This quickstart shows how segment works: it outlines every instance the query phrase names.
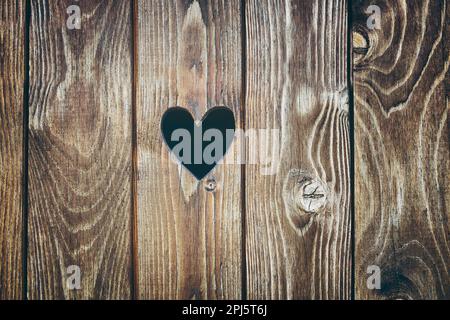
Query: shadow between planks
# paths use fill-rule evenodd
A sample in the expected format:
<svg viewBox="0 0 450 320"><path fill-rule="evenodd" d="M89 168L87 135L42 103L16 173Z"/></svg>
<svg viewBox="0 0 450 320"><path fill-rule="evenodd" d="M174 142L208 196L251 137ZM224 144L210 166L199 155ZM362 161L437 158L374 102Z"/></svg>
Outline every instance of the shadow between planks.
<svg viewBox="0 0 450 320"><path fill-rule="evenodd" d="M449 201L448 112L448 1L344 1L242 0L68 1L5 0L0 3L0 299L450 299ZM159 132L159 119L169 106L184 106L198 119L212 106L226 105L235 113L237 129L265 129L256 135L259 146L246 140L238 141L224 159L259 156L276 164L273 175L263 175L266 164L220 165L200 183L171 159ZM81 8L81 31L66 28L67 7L76 4ZM375 4L381 9L382 29L368 30L366 7ZM67 267L79 265L82 273L81 289L69 291ZM368 290L368 266L378 266L381 271L381 290ZM267 129L277 129L280 135L273 134Z"/></svg>

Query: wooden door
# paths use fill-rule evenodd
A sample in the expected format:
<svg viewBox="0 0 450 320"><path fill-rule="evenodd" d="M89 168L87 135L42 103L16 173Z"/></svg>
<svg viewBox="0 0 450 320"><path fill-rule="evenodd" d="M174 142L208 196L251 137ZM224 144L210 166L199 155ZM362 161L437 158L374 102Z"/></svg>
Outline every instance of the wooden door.
<svg viewBox="0 0 450 320"><path fill-rule="evenodd" d="M448 124L449 88L448 1L284 0L2 0L0 12L0 299L421 299L450 299L449 188L450 169ZM163 112L176 105L187 109L195 121L218 105L231 109L239 133L223 161L199 181L172 156L163 140L160 128Z"/></svg>

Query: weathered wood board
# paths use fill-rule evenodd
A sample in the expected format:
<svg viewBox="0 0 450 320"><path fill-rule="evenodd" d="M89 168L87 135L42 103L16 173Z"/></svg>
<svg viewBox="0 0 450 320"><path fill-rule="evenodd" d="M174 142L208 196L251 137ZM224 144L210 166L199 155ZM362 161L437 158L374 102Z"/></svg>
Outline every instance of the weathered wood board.
<svg viewBox="0 0 450 320"><path fill-rule="evenodd" d="M448 43L443 32L448 26L448 1L385 1L355 1L353 6L354 26L354 62L355 132L355 157L356 271L355 287L357 299L450 299L449 205L450 201L449 182L450 175L447 90L449 61ZM366 22L368 15L364 13L369 5L377 5L381 10L381 29L368 29ZM378 266L381 271L381 288L370 290L367 285L369 266Z"/></svg>
<svg viewBox="0 0 450 320"><path fill-rule="evenodd" d="M25 7L22 0L5 0L0 2L0 300L7 299L20 299L22 295L23 280L22 253L23 230L22 209L23 148L23 89L25 77L24 72L25 22Z"/></svg>
<svg viewBox="0 0 450 320"><path fill-rule="evenodd" d="M67 11L72 1L31 1L30 50L29 189L28 298L33 299L126 299L131 297L131 229L132 113L132 33L131 6L128 0L110 1L92 1L84 0L77 3L81 10L81 29L69 29L66 24L68 17ZM73 265L80 267L82 281L80 290L70 290L67 284L68 268Z"/></svg>
<svg viewBox="0 0 450 320"><path fill-rule="evenodd" d="M272 0L266 1L248 0L246 4L247 69L245 122L246 128L279 129L278 133L261 134L259 143L249 143L247 148L248 158L262 151L257 149L267 147L275 170L267 170L267 165L246 165L246 244L248 291L248 299L349 299L351 294L351 255L350 175L349 166L350 153L349 138L347 71L347 1L290 1Z"/></svg>
<svg viewBox="0 0 450 320"><path fill-rule="evenodd" d="M2 0L0 10L0 299L450 299L450 190L449 127L450 57L448 40L450 9L447 0L405 0L151 0L45 0ZM228 106L234 113L239 134L225 158L203 181L198 181L170 155L159 130L163 113L172 106L186 107L197 121L214 106ZM81 269L81 287L73 291L69 285L73 265ZM69 28L67 23L76 5L81 9L80 29ZM380 10L380 25L370 29L368 7ZM380 269L380 288L371 288L374 271Z"/></svg>
<svg viewBox="0 0 450 320"><path fill-rule="evenodd" d="M180 165L171 160L160 133L160 121L163 113L168 107L181 106L191 111L195 120L200 120L207 109L216 106L227 106L234 111L238 128L240 126L242 76L241 63L242 55L241 48L240 1L234 0L202 1L161 0L159 1L136 1L136 70L137 148L136 197L137 297L141 299L241 299L242 237L241 214L241 169L239 165L218 165L208 177L199 182ZM230 152L227 157L234 156Z"/></svg>

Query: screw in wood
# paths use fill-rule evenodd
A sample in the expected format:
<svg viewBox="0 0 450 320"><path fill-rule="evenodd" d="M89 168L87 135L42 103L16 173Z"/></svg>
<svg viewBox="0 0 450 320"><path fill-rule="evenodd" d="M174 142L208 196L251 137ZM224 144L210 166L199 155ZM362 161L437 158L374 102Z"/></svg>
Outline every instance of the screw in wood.
<svg viewBox="0 0 450 320"><path fill-rule="evenodd" d="M212 179L208 179L205 184L205 190L209 192L211 192L215 191L216 187L217 187L217 183L215 179L213 177Z"/></svg>

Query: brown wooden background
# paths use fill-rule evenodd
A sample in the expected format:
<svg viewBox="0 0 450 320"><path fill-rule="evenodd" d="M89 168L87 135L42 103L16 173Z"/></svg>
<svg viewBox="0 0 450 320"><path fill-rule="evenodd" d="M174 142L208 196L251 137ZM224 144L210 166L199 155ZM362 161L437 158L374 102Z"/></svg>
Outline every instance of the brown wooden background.
<svg viewBox="0 0 450 320"><path fill-rule="evenodd" d="M0 299L359 299L450 299L449 188L450 171L448 110L449 100L449 8L446 0L326 0L79 0L1 0L0 11ZM261 175L261 165L220 165L201 183L169 160L169 154L160 137L159 124L163 111L176 104L188 108L198 118L212 106L225 105L234 111L239 129L280 129L281 138L263 137L266 144L281 144L276 175ZM305 181L323 186L324 206L314 213L304 209ZM68 265L80 265L82 273L82 290L70 291L65 287ZM69 30L66 26L68 5L80 5L82 13L82 30ZM381 30L370 30L366 25L368 5L379 5L382 16ZM367 266L378 265L381 269L381 290L367 290ZM243 145L247 156L256 152L253 145Z"/></svg>

